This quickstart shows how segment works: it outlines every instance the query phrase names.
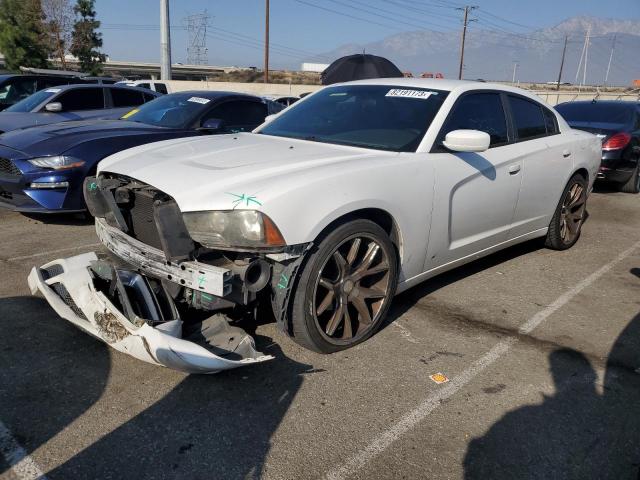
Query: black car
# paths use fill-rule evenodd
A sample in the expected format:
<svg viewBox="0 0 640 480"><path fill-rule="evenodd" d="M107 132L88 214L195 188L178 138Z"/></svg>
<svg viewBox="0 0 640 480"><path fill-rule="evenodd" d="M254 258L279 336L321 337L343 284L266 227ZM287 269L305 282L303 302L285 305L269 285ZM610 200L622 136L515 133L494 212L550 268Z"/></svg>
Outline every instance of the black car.
<svg viewBox="0 0 640 480"><path fill-rule="evenodd" d="M48 88L77 83L97 83L95 82L87 82L78 76L66 75L19 74L10 74L6 75L0 75L0 111L5 109L10 106L40 90Z"/></svg>
<svg viewBox="0 0 640 480"><path fill-rule="evenodd" d="M107 156L132 147L163 140L209 134L233 133L252 130L262 123L267 115L276 113L283 109L282 105L256 96L227 92L203 91L186 91L162 96L130 111L117 120L94 120L67 122L12 131L0 136L0 206L22 212L45 213L83 211L85 207L82 186L85 177L95 173L98 162Z"/></svg>
<svg viewBox="0 0 640 480"><path fill-rule="evenodd" d="M599 101L580 101L563 103L555 107L572 128L583 130L593 133L602 139L603 156L598 178L616 184L621 191L629 193L640 193L640 103L625 101Z"/></svg>

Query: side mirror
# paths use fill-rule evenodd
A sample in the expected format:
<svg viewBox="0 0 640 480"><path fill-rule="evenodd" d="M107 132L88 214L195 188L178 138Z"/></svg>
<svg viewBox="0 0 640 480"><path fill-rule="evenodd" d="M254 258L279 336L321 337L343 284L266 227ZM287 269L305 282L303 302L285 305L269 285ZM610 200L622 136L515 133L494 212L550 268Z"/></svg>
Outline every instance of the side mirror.
<svg viewBox="0 0 640 480"><path fill-rule="evenodd" d="M215 132L220 131L224 126L224 122L222 119L212 118L204 121L199 129L204 131Z"/></svg>
<svg viewBox="0 0 640 480"><path fill-rule="evenodd" d="M452 131L447 134L443 143L444 146L448 149L455 152L482 152L488 150L490 143L490 136L488 133L477 130L466 130L462 129Z"/></svg>
<svg viewBox="0 0 640 480"><path fill-rule="evenodd" d="M45 105L45 110L48 112L56 113L57 112L61 112L62 110L62 104L59 102L52 102Z"/></svg>

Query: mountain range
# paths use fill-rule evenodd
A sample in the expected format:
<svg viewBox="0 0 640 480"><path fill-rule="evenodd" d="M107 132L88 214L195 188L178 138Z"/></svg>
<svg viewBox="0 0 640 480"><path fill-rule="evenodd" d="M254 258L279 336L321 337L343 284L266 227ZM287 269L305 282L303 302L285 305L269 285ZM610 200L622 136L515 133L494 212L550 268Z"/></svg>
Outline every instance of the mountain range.
<svg viewBox="0 0 640 480"><path fill-rule="evenodd" d="M511 81L516 63L516 79L525 82L557 81L565 35L568 39L562 82L580 83L583 77L583 68L577 73L585 43L586 32L590 29L585 84L603 85L615 37L615 45L607 84L629 86L633 79L640 79L640 20L617 20L581 16L568 19L550 28L544 28L524 33L511 32L507 30L484 28L482 24L471 23L467 31L463 78L499 81ZM424 72L442 72L446 78L457 78L458 74L460 50L460 32L441 32L425 30L399 33L373 43L344 45L322 56L334 58L363 51L390 59L402 70L418 75Z"/></svg>

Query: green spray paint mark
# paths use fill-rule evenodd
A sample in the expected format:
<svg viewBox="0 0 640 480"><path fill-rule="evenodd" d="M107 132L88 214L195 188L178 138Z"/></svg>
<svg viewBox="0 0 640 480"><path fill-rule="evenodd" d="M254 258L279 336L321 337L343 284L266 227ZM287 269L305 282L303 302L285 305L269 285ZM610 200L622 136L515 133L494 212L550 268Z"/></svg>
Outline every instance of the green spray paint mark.
<svg viewBox="0 0 640 480"><path fill-rule="evenodd" d="M201 295L205 300L209 301L213 300L213 296L209 295L205 293L202 293Z"/></svg>
<svg viewBox="0 0 640 480"><path fill-rule="evenodd" d="M97 186L96 182L91 182L88 188L89 191L97 190L98 187Z"/></svg>
<svg viewBox="0 0 640 480"><path fill-rule="evenodd" d="M206 283L206 279L204 275L202 275L198 277L198 282L199 288L204 288L204 284Z"/></svg>
<svg viewBox="0 0 640 480"><path fill-rule="evenodd" d="M287 288L289 280L289 278L283 274L281 274L279 281L279 282L277 285L278 288L283 289Z"/></svg>
<svg viewBox="0 0 640 480"><path fill-rule="evenodd" d="M262 207L262 203L254 196L249 196L245 194L238 194L227 192L227 194L234 196L236 199L232 201L234 208L239 205L250 206L251 202Z"/></svg>

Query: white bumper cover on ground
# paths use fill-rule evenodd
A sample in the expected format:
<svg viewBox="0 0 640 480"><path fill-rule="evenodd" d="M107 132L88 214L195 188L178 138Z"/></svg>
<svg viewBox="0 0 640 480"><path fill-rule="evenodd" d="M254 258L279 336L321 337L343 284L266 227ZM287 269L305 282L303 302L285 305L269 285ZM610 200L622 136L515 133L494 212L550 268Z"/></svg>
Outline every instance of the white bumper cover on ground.
<svg viewBox="0 0 640 480"><path fill-rule="evenodd" d="M229 344L233 344L233 351L225 350L225 345L212 345L218 354L213 353L212 349L182 338L183 322L177 318L153 326L139 318L134 323L117 309L105 294L95 288L93 274L89 267L98 260L94 252L52 261L39 268L34 267L27 278L32 295L39 291L58 314L78 327L120 351L143 361L190 373L214 373L272 359L270 355L264 355L255 350L253 338L238 328L225 326L221 330L230 329Z"/></svg>

